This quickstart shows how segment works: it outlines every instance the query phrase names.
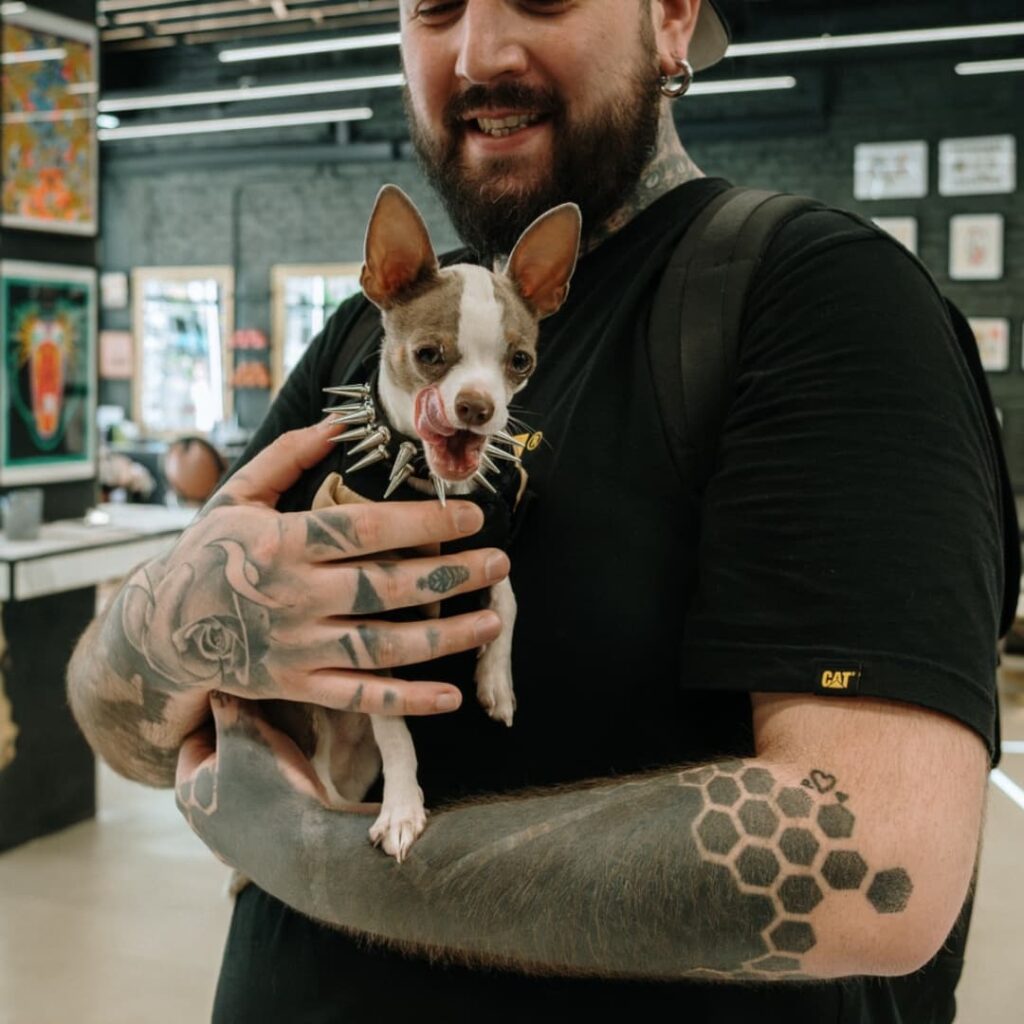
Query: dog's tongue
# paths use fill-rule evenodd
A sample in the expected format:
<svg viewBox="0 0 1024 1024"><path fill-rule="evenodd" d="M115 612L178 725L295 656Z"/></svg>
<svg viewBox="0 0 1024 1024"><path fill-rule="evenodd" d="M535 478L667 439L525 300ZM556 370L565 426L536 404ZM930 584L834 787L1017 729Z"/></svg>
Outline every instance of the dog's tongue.
<svg viewBox="0 0 1024 1024"><path fill-rule="evenodd" d="M435 385L421 390L416 396L414 407L414 427L427 448L427 458L432 472L449 481L463 480L474 474L479 466L480 454L487 437L454 427L447 418L439 391Z"/></svg>
<svg viewBox="0 0 1024 1024"><path fill-rule="evenodd" d="M447 418L439 390L435 385L421 390L416 396L414 410L414 424L417 432L424 441L430 444L442 444L444 439L456 433L456 428L451 425Z"/></svg>

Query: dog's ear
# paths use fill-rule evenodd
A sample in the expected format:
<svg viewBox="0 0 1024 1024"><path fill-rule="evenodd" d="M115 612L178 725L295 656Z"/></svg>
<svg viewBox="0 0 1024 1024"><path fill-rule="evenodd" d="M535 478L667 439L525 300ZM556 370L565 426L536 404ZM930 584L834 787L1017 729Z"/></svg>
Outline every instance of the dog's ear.
<svg viewBox="0 0 1024 1024"><path fill-rule="evenodd" d="M361 287L368 298L381 309L388 309L402 293L415 283L432 279L438 273L438 264L425 223L409 197L395 185L384 185L378 194L368 225L364 248L364 262L360 279Z"/></svg>
<svg viewBox="0 0 1024 1024"><path fill-rule="evenodd" d="M540 319L555 313L565 300L578 255L582 221L580 210L575 204L567 203L554 208L541 216L529 226L517 242L509 259L506 272L527 304Z"/></svg>

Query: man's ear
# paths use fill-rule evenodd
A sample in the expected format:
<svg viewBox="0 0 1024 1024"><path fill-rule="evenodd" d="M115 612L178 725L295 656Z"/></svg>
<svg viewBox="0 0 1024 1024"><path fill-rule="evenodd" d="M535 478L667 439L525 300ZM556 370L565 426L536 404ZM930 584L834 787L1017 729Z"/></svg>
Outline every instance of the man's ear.
<svg viewBox="0 0 1024 1024"><path fill-rule="evenodd" d="M368 225L364 248L364 262L360 279L361 287L368 298L381 309L388 309L400 294L416 282L433 278L438 273L438 264L425 223L409 197L396 185L384 185L378 194Z"/></svg>
<svg viewBox="0 0 1024 1024"><path fill-rule="evenodd" d="M541 216L529 226L517 242L509 259L505 272L515 285L520 295L540 319L558 311L568 293L569 282L575 268L579 250L582 219L578 205L567 203L554 208Z"/></svg>

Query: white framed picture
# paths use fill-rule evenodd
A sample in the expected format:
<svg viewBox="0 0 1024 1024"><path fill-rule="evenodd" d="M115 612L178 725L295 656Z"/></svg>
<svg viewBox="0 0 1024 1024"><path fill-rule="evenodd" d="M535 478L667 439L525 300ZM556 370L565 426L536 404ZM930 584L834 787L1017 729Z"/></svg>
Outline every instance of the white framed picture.
<svg viewBox="0 0 1024 1024"><path fill-rule="evenodd" d="M1004 217L999 214L970 214L952 216L950 222L949 277L954 280L999 280L1003 274L1003 251Z"/></svg>
<svg viewBox="0 0 1024 1024"><path fill-rule="evenodd" d="M854 197L859 200L873 200L895 198L920 198L928 195L928 144L924 141L906 141L904 142L859 144L854 147Z"/></svg>
<svg viewBox="0 0 1024 1024"><path fill-rule="evenodd" d="M949 139L939 142L939 195L950 196L1013 193L1016 189L1016 138L1011 135L999 135Z"/></svg>
<svg viewBox="0 0 1024 1024"><path fill-rule="evenodd" d="M872 218L873 222L888 233L912 253L917 255L918 239L918 223L916 218L907 216L893 216L891 217L878 217Z"/></svg>
<svg viewBox="0 0 1024 1024"><path fill-rule="evenodd" d="M1008 319L987 317L969 317L968 322L977 342L982 365L987 372L1003 372L1009 370L1010 360L1010 324Z"/></svg>

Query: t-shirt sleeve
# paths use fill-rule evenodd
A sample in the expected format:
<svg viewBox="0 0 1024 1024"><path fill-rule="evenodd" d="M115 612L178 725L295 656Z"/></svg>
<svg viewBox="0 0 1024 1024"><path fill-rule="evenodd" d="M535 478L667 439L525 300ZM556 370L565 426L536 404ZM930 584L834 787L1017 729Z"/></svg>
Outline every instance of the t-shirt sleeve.
<svg viewBox="0 0 1024 1024"><path fill-rule="evenodd" d="M704 496L697 586L683 632L683 681L688 688L815 693L826 699L856 694L905 701L953 715L994 745L996 647L1003 572L997 479L981 405L934 283L900 247L835 210L805 213L778 233L746 304L735 400L720 439L719 458Z"/></svg>
<svg viewBox="0 0 1024 1024"><path fill-rule="evenodd" d="M320 420L324 405L322 387L349 332L367 303L360 293L344 302L330 317L322 330L314 337L277 395L266 415L241 454L232 465L228 477L240 468L283 432L308 426Z"/></svg>

